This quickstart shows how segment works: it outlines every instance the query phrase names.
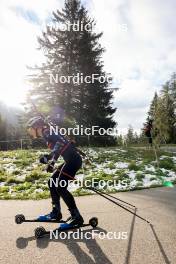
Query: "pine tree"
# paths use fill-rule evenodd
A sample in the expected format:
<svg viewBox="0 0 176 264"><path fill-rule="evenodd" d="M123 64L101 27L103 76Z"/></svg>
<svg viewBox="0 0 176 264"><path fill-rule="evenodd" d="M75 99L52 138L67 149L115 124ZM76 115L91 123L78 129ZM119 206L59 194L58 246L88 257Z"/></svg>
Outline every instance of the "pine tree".
<svg viewBox="0 0 176 264"><path fill-rule="evenodd" d="M7 139L7 122L1 117L1 113L0 116L0 141L6 141ZM7 150L7 144L4 142L0 142L0 150Z"/></svg>
<svg viewBox="0 0 176 264"><path fill-rule="evenodd" d="M132 126L130 125L129 124L128 131L126 137L127 143L129 144L133 144L134 142L134 130Z"/></svg>
<svg viewBox="0 0 176 264"><path fill-rule="evenodd" d="M173 139L174 135L174 125L175 121L174 106L174 101L171 90L169 83L170 82L166 82L165 86L164 84L161 91L161 100L163 107L162 107L164 112L158 114L162 116L163 116L163 122L162 126L164 126L165 124L166 128L164 130L168 132L168 136L167 138L169 141L170 143Z"/></svg>
<svg viewBox="0 0 176 264"><path fill-rule="evenodd" d="M176 73L173 73L170 80L169 86L170 94L172 99L173 111L174 112L173 115L173 120L172 135L172 142L175 143L176 143Z"/></svg>
<svg viewBox="0 0 176 264"><path fill-rule="evenodd" d="M170 93L173 101L175 113L176 115L176 73L173 73L171 76L171 78L168 84L169 86Z"/></svg>
<svg viewBox="0 0 176 264"><path fill-rule="evenodd" d="M158 145L160 145L162 143L166 143L169 139L169 129L170 127L168 111L166 110L168 110L165 103L165 99L161 97L158 99L157 108L155 114L154 127L153 129L155 134L153 135L154 139L154 142Z"/></svg>
<svg viewBox="0 0 176 264"><path fill-rule="evenodd" d="M113 128L116 124L113 120L113 115L116 110L112 105L113 92L108 90L108 82L101 83L97 80L93 83L82 83L76 84L72 82L68 83L63 83L51 82L51 76L56 76L58 79L62 76L76 76L80 72L84 76L90 76L93 74L97 74L100 76L104 76L107 80L107 75L103 68L102 55L104 50L99 43L102 33L97 34L93 31L89 31L85 30L85 25L89 24L92 28L94 24L94 20L90 18L86 9L81 4L79 0L66 0L64 8L60 11L53 12L52 25L46 27L46 31L44 31L42 37L38 38L40 47L44 52L47 61L40 67L34 67L35 73L29 77L33 87L31 91L31 95L36 97L39 104L43 102L51 106L58 105L63 108L67 116L75 119L77 124L83 125L88 127L95 125L104 128ZM77 31L71 30L62 31L61 27L72 24L78 21L81 29Z"/></svg>
<svg viewBox="0 0 176 264"><path fill-rule="evenodd" d="M123 144L123 135L121 134L117 136L117 144L118 146L122 146Z"/></svg>
<svg viewBox="0 0 176 264"><path fill-rule="evenodd" d="M159 97L156 92L155 95L150 106L150 109L148 113L147 122L151 119L153 120L153 126L152 135L156 144L165 143L173 143L175 142L176 134L176 74L174 73L171 77L163 86L159 95Z"/></svg>
<svg viewBox="0 0 176 264"><path fill-rule="evenodd" d="M150 108L148 114L147 121L151 120L149 119L154 120L155 119L155 115L157 107L158 95L156 91L152 101L150 105Z"/></svg>

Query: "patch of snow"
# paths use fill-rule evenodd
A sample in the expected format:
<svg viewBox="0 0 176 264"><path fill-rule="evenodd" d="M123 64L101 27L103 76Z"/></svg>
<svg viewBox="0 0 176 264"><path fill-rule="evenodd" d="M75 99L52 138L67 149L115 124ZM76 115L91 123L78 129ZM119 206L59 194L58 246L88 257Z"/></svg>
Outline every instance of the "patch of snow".
<svg viewBox="0 0 176 264"><path fill-rule="evenodd" d="M162 157L161 155L159 159L162 160L169 158L169 156L162 155Z"/></svg>
<svg viewBox="0 0 176 264"><path fill-rule="evenodd" d="M33 192L38 193L42 193L43 191L44 190L40 188L38 189L37 189Z"/></svg>
<svg viewBox="0 0 176 264"><path fill-rule="evenodd" d="M25 180L25 179L27 175L28 174L23 174L16 176L17 181L18 180L22 180L21 181Z"/></svg>
<svg viewBox="0 0 176 264"><path fill-rule="evenodd" d="M150 165L145 165L145 170L148 171L155 172L156 170L154 166Z"/></svg>
<svg viewBox="0 0 176 264"><path fill-rule="evenodd" d="M172 171L169 171L168 175L169 177L173 177L176 178L176 173Z"/></svg>
<svg viewBox="0 0 176 264"><path fill-rule="evenodd" d="M103 171L103 172L107 174L111 174L115 173L117 169L104 168Z"/></svg>
<svg viewBox="0 0 176 264"><path fill-rule="evenodd" d="M15 164L4 164L3 168L5 169L7 173L13 173L17 168Z"/></svg>
<svg viewBox="0 0 176 264"><path fill-rule="evenodd" d="M118 152L114 150L107 150L102 153L109 153L112 154L110 153L114 154L112 153L116 154Z"/></svg>
<svg viewBox="0 0 176 264"><path fill-rule="evenodd" d="M129 187L130 185L130 189L131 189L135 188L138 182L137 180L133 179L130 183Z"/></svg>
<svg viewBox="0 0 176 264"><path fill-rule="evenodd" d="M136 173L136 172L132 170L133 171L129 171L127 174L129 175L130 179L133 179L131 180L135 181Z"/></svg>
<svg viewBox="0 0 176 264"><path fill-rule="evenodd" d="M129 164L125 162L117 162L114 164L117 168L122 169L128 168Z"/></svg>
<svg viewBox="0 0 176 264"><path fill-rule="evenodd" d="M137 162L136 160L136 165L141 165L143 161L142 160L138 160Z"/></svg>
<svg viewBox="0 0 176 264"><path fill-rule="evenodd" d="M176 164L176 156L173 156L172 158L174 163L175 162Z"/></svg>

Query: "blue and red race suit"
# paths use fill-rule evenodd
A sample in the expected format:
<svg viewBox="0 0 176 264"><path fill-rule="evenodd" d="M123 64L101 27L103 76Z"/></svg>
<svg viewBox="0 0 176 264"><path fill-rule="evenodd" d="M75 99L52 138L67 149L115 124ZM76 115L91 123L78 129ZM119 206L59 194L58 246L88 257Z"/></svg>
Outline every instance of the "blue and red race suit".
<svg viewBox="0 0 176 264"><path fill-rule="evenodd" d="M60 155L61 156L62 156L65 161L66 162L70 161L74 156L78 154L76 148L73 143L74 142L70 141L65 137L58 132L57 135L53 133L54 134L50 134L50 130L49 129L45 129L43 132L43 136L46 142L47 142L47 146L52 150L50 154L49 153L50 160L51 158L53 162L56 162Z"/></svg>
<svg viewBox="0 0 176 264"><path fill-rule="evenodd" d="M60 201L60 197L62 197L67 206L68 206L69 210L77 208L76 205L74 198L71 193L67 190L69 180L74 180L75 175L77 171L81 168L82 163L82 159L73 143L73 142L70 141L65 137L59 133L57 135L55 134L50 134L50 130L46 128L43 132L43 136L47 143L48 147L52 150L50 154L49 155L49 159L53 163L55 163L59 157L60 156L62 156L65 162L57 168L54 172L50 179L49 178L48 185L50 190L53 206L54 204L59 212L61 209ZM53 185L52 183L52 179L55 183L58 179L58 186ZM64 186L60 185L59 183L63 181L65 181L66 185Z"/></svg>

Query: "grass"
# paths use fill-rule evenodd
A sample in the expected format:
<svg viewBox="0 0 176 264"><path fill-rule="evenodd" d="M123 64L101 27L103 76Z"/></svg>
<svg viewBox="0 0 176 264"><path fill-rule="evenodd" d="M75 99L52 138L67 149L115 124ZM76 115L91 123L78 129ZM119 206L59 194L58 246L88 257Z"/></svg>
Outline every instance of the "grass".
<svg viewBox="0 0 176 264"><path fill-rule="evenodd" d="M32 187L32 183L26 182L21 184L20 184L14 187L14 191L17 191L28 190Z"/></svg>
<svg viewBox="0 0 176 264"><path fill-rule="evenodd" d="M159 161L159 166L165 169L171 170L176 168L176 167L172 159L171 158L167 158Z"/></svg>
<svg viewBox="0 0 176 264"><path fill-rule="evenodd" d="M129 164L128 169L131 170L138 171L140 168L140 166L136 165L136 163L137 162L133 161Z"/></svg>
<svg viewBox="0 0 176 264"><path fill-rule="evenodd" d="M4 175L0 175L0 182L5 182L6 180L6 176Z"/></svg>
<svg viewBox="0 0 176 264"><path fill-rule="evenodd" d="M9 187L7 186L3 186L1 187L0 188L0 193L5 193L9 192Z"/></svg>
<svg viewBox="0 0 176 264"><path fill-rule="evenodd" d="M23 182L17 179L13 176L9 176L6 181L7 184L11 184L16 183L17 184Z"/></svg>
<svg viewBox="0 0 176 264"><path fill-rule="evenodd" d="M136 179L139 181L141 181L145 178L145 174L141 172L138 172L136 175Z"/></svg>
<svg viewBox="0 0 176 264"><path fill-rule="evenodd" d="M160 150L157 152L159 161L160 168L157 169L156 158L153 150L126 148L124 149L112 147L110 148L96 148L86 151L90 153L90 157L93 161L92 165L80 170L78 174L84 174L86 180L95 181L95 185L101 185L102 181L108 182L109 181L114 181L118 184L120 182L122 188L126 182L126 189L123 188L119 191L126 191L146 188L143 183L146 178L151 188L152 187L161 186L164 180L170 180L170 176L169 172L176 173L176 165L172 159L173 155L172 153L168 153ZM50 197L47 182L50 175L43 170L45 166L38 163L38 159L41 153L36 150L18 150L16 151L0 152L0 183L4 183L0 187L0 199L42 199ZM90 193L84 189L79 188L72 193L76 196L89 194ZM106 185L102 187L105 192L117 192L117 189L109 184L110 188L109 190ZM128 164L127 168L121 168L117 163L123 163ZM157 180L161 185L153 183L153 180ZM174 180L172 176L172 181L176 183L176 175ZM134 178L134 185L131 184ZM46 153L45 149L42 153Z"/></svg>

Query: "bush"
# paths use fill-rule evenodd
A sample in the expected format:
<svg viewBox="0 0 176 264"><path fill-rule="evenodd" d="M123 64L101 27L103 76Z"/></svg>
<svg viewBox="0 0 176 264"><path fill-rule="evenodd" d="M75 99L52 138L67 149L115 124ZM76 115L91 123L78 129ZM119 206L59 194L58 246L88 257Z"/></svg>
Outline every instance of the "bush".
<svg viewBox="0 0 176 264"><path fill-rule="evenodd" d="M33 183L25 182L24 184L20 184L14 187L14 191L16 191L27 190L31 188L32 184Z"/></svg>
<svg viewBox="0 0 176 264"><path fill-rule="evenodd" d="M44 191L40 193L35 193L33 197L33 198L38 200L39 199L45 199L50 197L50 192L48 191Z"/></svg>
<svg viewBox="0 0 176 264"><path fill-rule="evenodd" d="M21 181L12 176L8 177L6 182L9 184L14 183L19 184L17 183L21 183Z"/></svg>
<svg viewBox="0 0 176 264"><path fill-rule="evenodd" d="M168 169L169 170L174 169L175 165L172 159L168 158L166 159L164 159L159 161L159 165L161 168Z"/></svg>
<svg viewBox="0 0 176 264"><path fill-rule="evenodd" d="M5 182L6 180L6 176L2 175L0 175L0 182Z"/></svg>
<svg viewBox="0 0 176 264"><path fill-rule="evenodd" d="M20 170L15 170L11 173L14 175L18 175L20 172Z"/></svg>
<svg viewBox="0 0 176 264"><path fill-rule="evenodd" d="M150 181L157 180L157 178L156 177L152 177L151 176Z"/></svg>
<svg viewBox="0 0 176 264"><path fill-rule="evenodd" d="M130 170L134 170L135 171L139 170L139 165L138 167L134 161L133 161L129 164L128 169Z"/></svg>
<svg viewBox="0 0 176 264"><path fill-rule="evenodd" d="M35 182L33 181L37 180L41 178L41 175L39 171L33 171L28 175L26 176L25 181L30 182Z"/></svg>
<svg viewBox="0 0 176 264"><path fill-rule="evenodd" d="M108 168L111 169L111 170L116 168L115 164L112 162L108 164Z"/></svg>
<svg viewBox="0 0 176 264"><path fill-rule="evenodd" d="M7 186L3 186L1 187L0 188L0 193L8 193L9 191L9 187Z"/></svg>
<svg viewBox="0 0 176 264"><path fill-rule="evenodd" d="M138 181L142 181L145 177L146 176L142 173L138 173L136 174L136 178Z"/></svg>

